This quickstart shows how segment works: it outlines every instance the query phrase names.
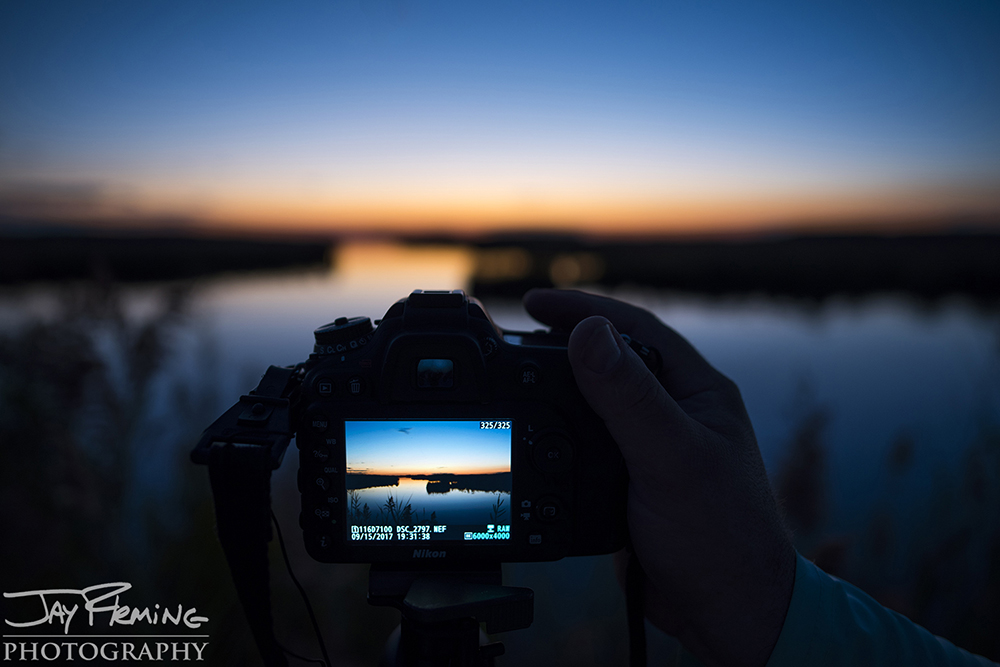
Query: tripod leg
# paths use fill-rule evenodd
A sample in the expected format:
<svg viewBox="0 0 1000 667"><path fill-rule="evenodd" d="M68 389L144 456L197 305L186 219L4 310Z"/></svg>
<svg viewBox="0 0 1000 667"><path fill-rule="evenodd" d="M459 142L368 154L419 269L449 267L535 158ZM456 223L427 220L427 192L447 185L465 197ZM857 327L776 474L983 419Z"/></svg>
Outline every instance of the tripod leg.
<svg viewBox="0 0 1000 667"><path fill-rule="evenodd" d="M473 619L467 619L431 624L415 622L403 616L401 623L388 639L379 667L495 667L495 657L503 654L504 648L501 642L485 643L488 638L481 632L478 622Z"/></svg>

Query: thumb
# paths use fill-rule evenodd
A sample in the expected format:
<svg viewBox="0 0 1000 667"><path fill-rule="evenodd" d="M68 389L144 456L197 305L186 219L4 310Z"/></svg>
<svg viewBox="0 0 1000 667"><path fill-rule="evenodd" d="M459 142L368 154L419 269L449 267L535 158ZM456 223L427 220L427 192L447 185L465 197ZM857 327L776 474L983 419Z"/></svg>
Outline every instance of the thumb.
<svg viewBox="0 0 1000 667"><path fill-rule="evenodd" d="M568 355L578 387L590 406L604 421L610 433L618 444L633 476L641 470L652 476L665 465L666 441L677 441L669 435L691 429L690 420L638 356L632 351L607 319L599 315L583 319L576 327L569 338Z"/></svg>

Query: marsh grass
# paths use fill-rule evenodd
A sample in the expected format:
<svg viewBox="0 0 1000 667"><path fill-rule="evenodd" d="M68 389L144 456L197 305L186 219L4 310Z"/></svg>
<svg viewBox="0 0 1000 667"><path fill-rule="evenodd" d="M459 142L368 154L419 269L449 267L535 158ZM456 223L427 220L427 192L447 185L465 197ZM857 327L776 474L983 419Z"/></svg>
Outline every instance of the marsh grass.
<svg viewBox="0 0 1000 667"><path fill-rule="evenodd" d="M985 421L973 442L957 449L963 453L956 469L938 469L927 494L915 499L901 496L914 472L919 442L909 433L901 431L888 446L879 497L866 517L859 517L849 532L833 530L831 517L834 508L829 494L826 429L831 419L828 409L815 405L800 418L783 463L775 477L775 488L798 550L828 573L852 582L884 605L968 650L996 661L1000 655L1000 556L1000 430L990 418Z"/></svg>
<svg viewBox="0 0 1000 667"><path fill-rule="evenodd" d="M489 523L503 523L503 517L507 514L507 510L504 506L504 499L502 495L498 493L496 501L493 504L491 510Z"/></svg>

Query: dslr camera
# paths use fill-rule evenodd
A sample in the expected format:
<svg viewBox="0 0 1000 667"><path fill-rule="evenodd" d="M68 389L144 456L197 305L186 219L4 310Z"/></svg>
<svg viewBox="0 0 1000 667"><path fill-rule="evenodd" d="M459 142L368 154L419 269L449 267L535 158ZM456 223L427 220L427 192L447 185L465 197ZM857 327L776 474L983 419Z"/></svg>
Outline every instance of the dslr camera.
<svg viewBox="0 0 1000 667"><path fill-rule="evenodd" d="M195 462L208 464L214 457L239 456L245 468L249 449L265 472L277 468L292 436L299 450L298 488L301 493L300 523L309 555L319 561L333 563L402 563L452 566L479 563L556 560L566 556L606 554L624 547L627 536L625 515L627 472L617 445L578 391L567 356L568 332L508 332L496 326L480 302L461 291L417 291L392 305L381 320L344 316L315 330L315 347L307 360L291 368L270 367L260 385L206 430L192 455ZM213 477L217 505L246 490L245 479L229 492ZM631 347L651 366L659 364L657 352L627 338Z"/></svg>

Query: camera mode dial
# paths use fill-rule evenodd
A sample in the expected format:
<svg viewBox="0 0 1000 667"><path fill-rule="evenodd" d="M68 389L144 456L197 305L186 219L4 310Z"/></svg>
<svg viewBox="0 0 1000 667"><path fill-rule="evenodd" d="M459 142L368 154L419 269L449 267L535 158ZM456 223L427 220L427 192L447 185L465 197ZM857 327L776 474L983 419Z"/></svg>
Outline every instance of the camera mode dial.
<svg viewBox="0 0 1000 667"><path fill-rule="evenodd" d="M371 340L374 330L370 318L366 317L341 317L331 323L321 326L314 331L315 342L314 349L314 354L333 354L349 352L364 346Z"/></svg>

